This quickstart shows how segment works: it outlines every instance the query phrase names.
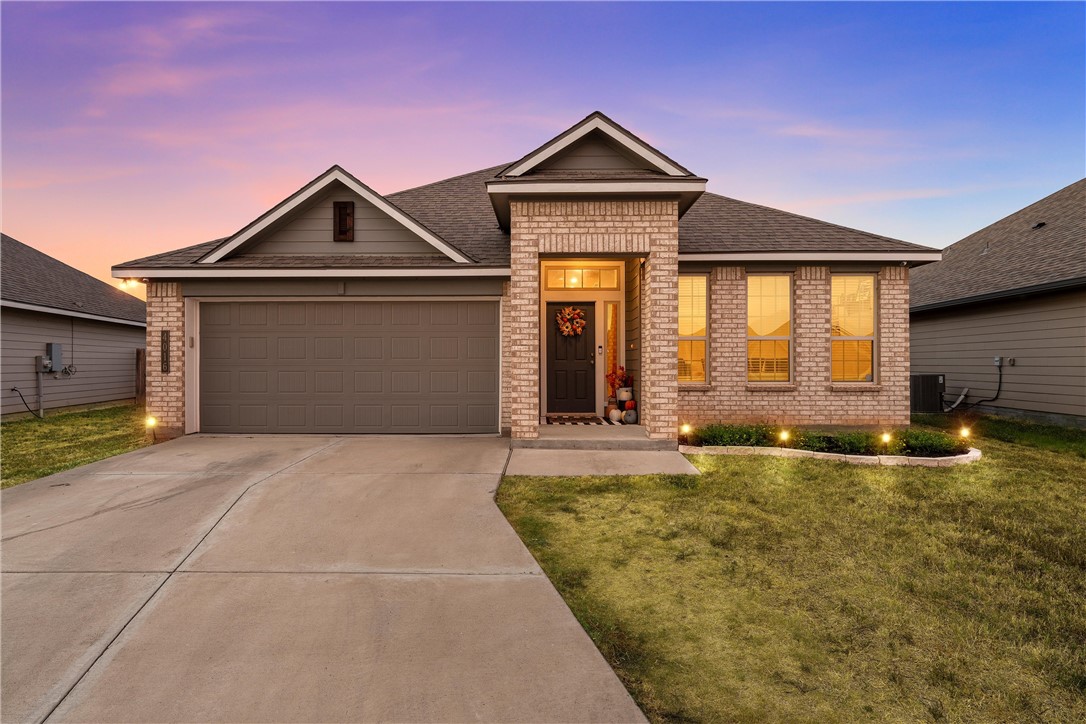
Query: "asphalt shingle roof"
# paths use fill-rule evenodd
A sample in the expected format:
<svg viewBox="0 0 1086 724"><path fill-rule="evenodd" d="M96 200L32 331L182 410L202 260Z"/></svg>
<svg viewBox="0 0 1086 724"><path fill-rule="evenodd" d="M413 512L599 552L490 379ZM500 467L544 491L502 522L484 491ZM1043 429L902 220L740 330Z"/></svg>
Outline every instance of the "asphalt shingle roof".
<svg viewBox="0 0 1086 724"><path fill-rule="evenodd" d="M968 236L945 249L942 261L917 268L911 274L911 305L913 309L947 305L1035 287L1079 280L1086 282L1086 179L1082 179Z"/></svg>
<svg viewBox="0 0 1086 724"><path fill-rule="evenodd" d="M146 322L146 307L144 302L134 297L4 234L0 238L0 298L14 302L132 321Z"/></svg>
<svg viewBox="0 0 1086 724"><path fill-rule="evenodd" d="M925 247L706 192L680 220L680 253L853 251L884 252L931 250ZM510 259L509 234L500 228L485 185L510 164L503 164L391 194L386 198L446 241L477 261L479 265L507 267ZM218 240L125 263L118 267L167 268L192 265L223 241ZM336 267L349 265L358 268L389 265L377 257L353 256L332 264L312 259L293 261L290 266ZM268 267L267 256L242 255L229 265L225 259L215 266ZM429 266L435 263L430 257L401 257L408 266Z"/></svg>

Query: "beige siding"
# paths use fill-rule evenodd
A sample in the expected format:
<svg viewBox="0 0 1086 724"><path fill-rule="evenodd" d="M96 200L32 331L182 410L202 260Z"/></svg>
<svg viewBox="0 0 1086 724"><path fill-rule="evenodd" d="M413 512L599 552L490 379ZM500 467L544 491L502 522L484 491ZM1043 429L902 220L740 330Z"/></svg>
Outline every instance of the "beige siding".
<svg viewBox="0 0 1086 724"><path fill-rule="evenodd" d="M539 169L558 170L634 170L644 168L645 164L634 162L626 152L621 151L596 134L591 134L540 165Z"/></svg>
<svg viewBox="0 0 1086 724"><path fill-rule="evenodd" d="M320 196L308 206L291 215L289 219L263 235L244 250L247 254L441 254L435 248L373 205L340 185ZM353 201L355 205L354 219L355 242L333 242L333 203L337 201Z"/></svg>
<svg viewBox="0 0 1086 724"><path fill-rule="evenodd" d="M76 365L77 373L72 376L45 374L44 379L45 409L129 399L135 396L135 349L145 346L145 333L142 327L113 324L29 311L5 308L2 312L0 346L2 350L2 367L0 371L3 414L25 412L26 408L11 387L18 387L29 405L36 411L38 406L36 373L34 367L35 356L44 354L46 342L60 342L64 348L64 363Z"/></svg>
<svg viewBox="0 0 1086 724"><path fill-rule="evenodd" d="M1086 415L1086 289L1022 299L987 303L956 309L912 314L911 360L913 373L945 373L948 397L957 396L964 387L970 388L968 402L994 396L997 383L997 370L993 363L994 356L1004 356L1003 386L999 399L985 406L1031 412L1066 415ZM1015 360L1014 367L1005 362L1009 357Z"/></svg>

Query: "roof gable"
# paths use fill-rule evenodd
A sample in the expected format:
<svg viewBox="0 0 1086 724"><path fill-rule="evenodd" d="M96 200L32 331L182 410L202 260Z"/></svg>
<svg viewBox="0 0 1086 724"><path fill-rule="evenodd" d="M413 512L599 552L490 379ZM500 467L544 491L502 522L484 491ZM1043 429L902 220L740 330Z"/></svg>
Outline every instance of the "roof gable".
<svg viewBox="0 0 1086 724"><path fill-rule="evenodd" d="M608 157L608 162L617 163L620 158L629 163L623 170L646 169L674 177L688 177L694 174L675 162L601 113L597 111L500 172L497 177L520 177L537 170L560 167L564 159L577 156L577 149L584 151L584 143L590 143L599 158ZM610 148L611 154L600 153L600 144ZM601 166L607 170L613 166ZM591 167L581 166L582 170Z"/></svg>
<svg viewBox="0 0 1086 724"><path fill-rule="evenodd" d="M259 245L290 225L291 221L299 215L319 204L337 191L344 189L366 203L366 209L376 212L373 218L390 220L409 234L401 240L409 241L413 237L424 242L441 254L458 263L472 263L471 259L458 249L444 240L390 201L378 194L339 166L334 166L323 174L224 241L210 253L199 261L203 264L213 264L241 251ZM352 253L367 253L362 249L353 249ZM351 242L337 242L342 246ZM278 253L267 249L266 253ZM389 231L394 227L386 224Z"/></svg>

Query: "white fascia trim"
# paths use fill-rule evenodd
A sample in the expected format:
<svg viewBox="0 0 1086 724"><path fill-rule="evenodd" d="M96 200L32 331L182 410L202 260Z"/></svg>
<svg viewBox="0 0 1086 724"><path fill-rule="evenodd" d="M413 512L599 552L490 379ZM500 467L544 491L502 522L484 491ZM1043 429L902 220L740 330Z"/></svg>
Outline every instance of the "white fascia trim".
<svg viewBox="0 0 1086 724"><path fill-rule="evenodd" d="M0 300L0 306L24 310L91 320L146 328L146 323L137 321L78 312L6 300Z"/></svg>
<svg viewBox="0 0 1086 724"><path fill-rule="evenodd" d="M687 176L687 173L648 148L637 143L599 118L595 118L577 130L521 162L507 172L508 176L519 176L561 151L594 130L598 130L659 170L672 176Z"/></svg>
<svg viewBox="0 0 1086 724"><path fill-rule="evenodd" d="M902 262L913 261L941 261L942 251L918 252L903 252L887 251L885 252L741 252L690 254L680 254L677 259L681 262L724 261L896 261Z"/></svg>
<svg viewBox="0 0 1086 724"><path fill-rule="evenodd" d="M405 277L507 277L511 275L510 268L449 268L435 269L415 268L361 269L287 269L188 268L184 269L125 269L112 271L115 278L308 278L331 277L340 278Z"/></svg>
<svg viewBox="0 0 1086 724"><path fill-rule="evenodd" d="M327 187L332 181L338 181L369 202L436 248L448 257L459 263L471 263L471 261L432 233L402 213L382 197L361 185L338 169L334 169L303 193L298 194L273 213L239 234L199 263L210 264L220 260L275 222Z"/></svg>
<svg viewBox="0 0 1086 724"><path fill-rule="evenodd" d="M487 183L488 193L513 194L552 194L575 193L678 193L695 191L700 192L705 191L706 181L676 180L643 182L633 181L592 183L594 182L530 181L504 182L498 181Z"/></svg>

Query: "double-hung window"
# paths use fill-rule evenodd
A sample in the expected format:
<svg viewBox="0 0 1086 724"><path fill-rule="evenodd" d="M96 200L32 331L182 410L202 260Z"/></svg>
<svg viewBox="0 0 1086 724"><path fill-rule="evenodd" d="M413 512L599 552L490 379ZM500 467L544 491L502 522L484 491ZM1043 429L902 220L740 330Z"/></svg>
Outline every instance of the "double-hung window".
<svg viewBox="0 0 1086 724"><path fill-rule="evenodd" d="M754 274L747 277L747 378L749 382L787 382L791 380L791 367L790 362L792 331L791 275Z"/></svg>
<svg viewBox="0 0 1086 724"><path fill-rule="evenodd" d="M876 309L875 305L876 283L875 274L844 274L832 276L831 347L831 374L833 382L873 382L875 378L874 357L875 347Z"/></svg>
<svg viewBox="0 0 1086 724"><path fill-rule="evenodd" d="M678 382L701 383L706 382L707 314L707 277L703 275L680 275L678 282L678 303L679 307L678 332Z"/></svg>

